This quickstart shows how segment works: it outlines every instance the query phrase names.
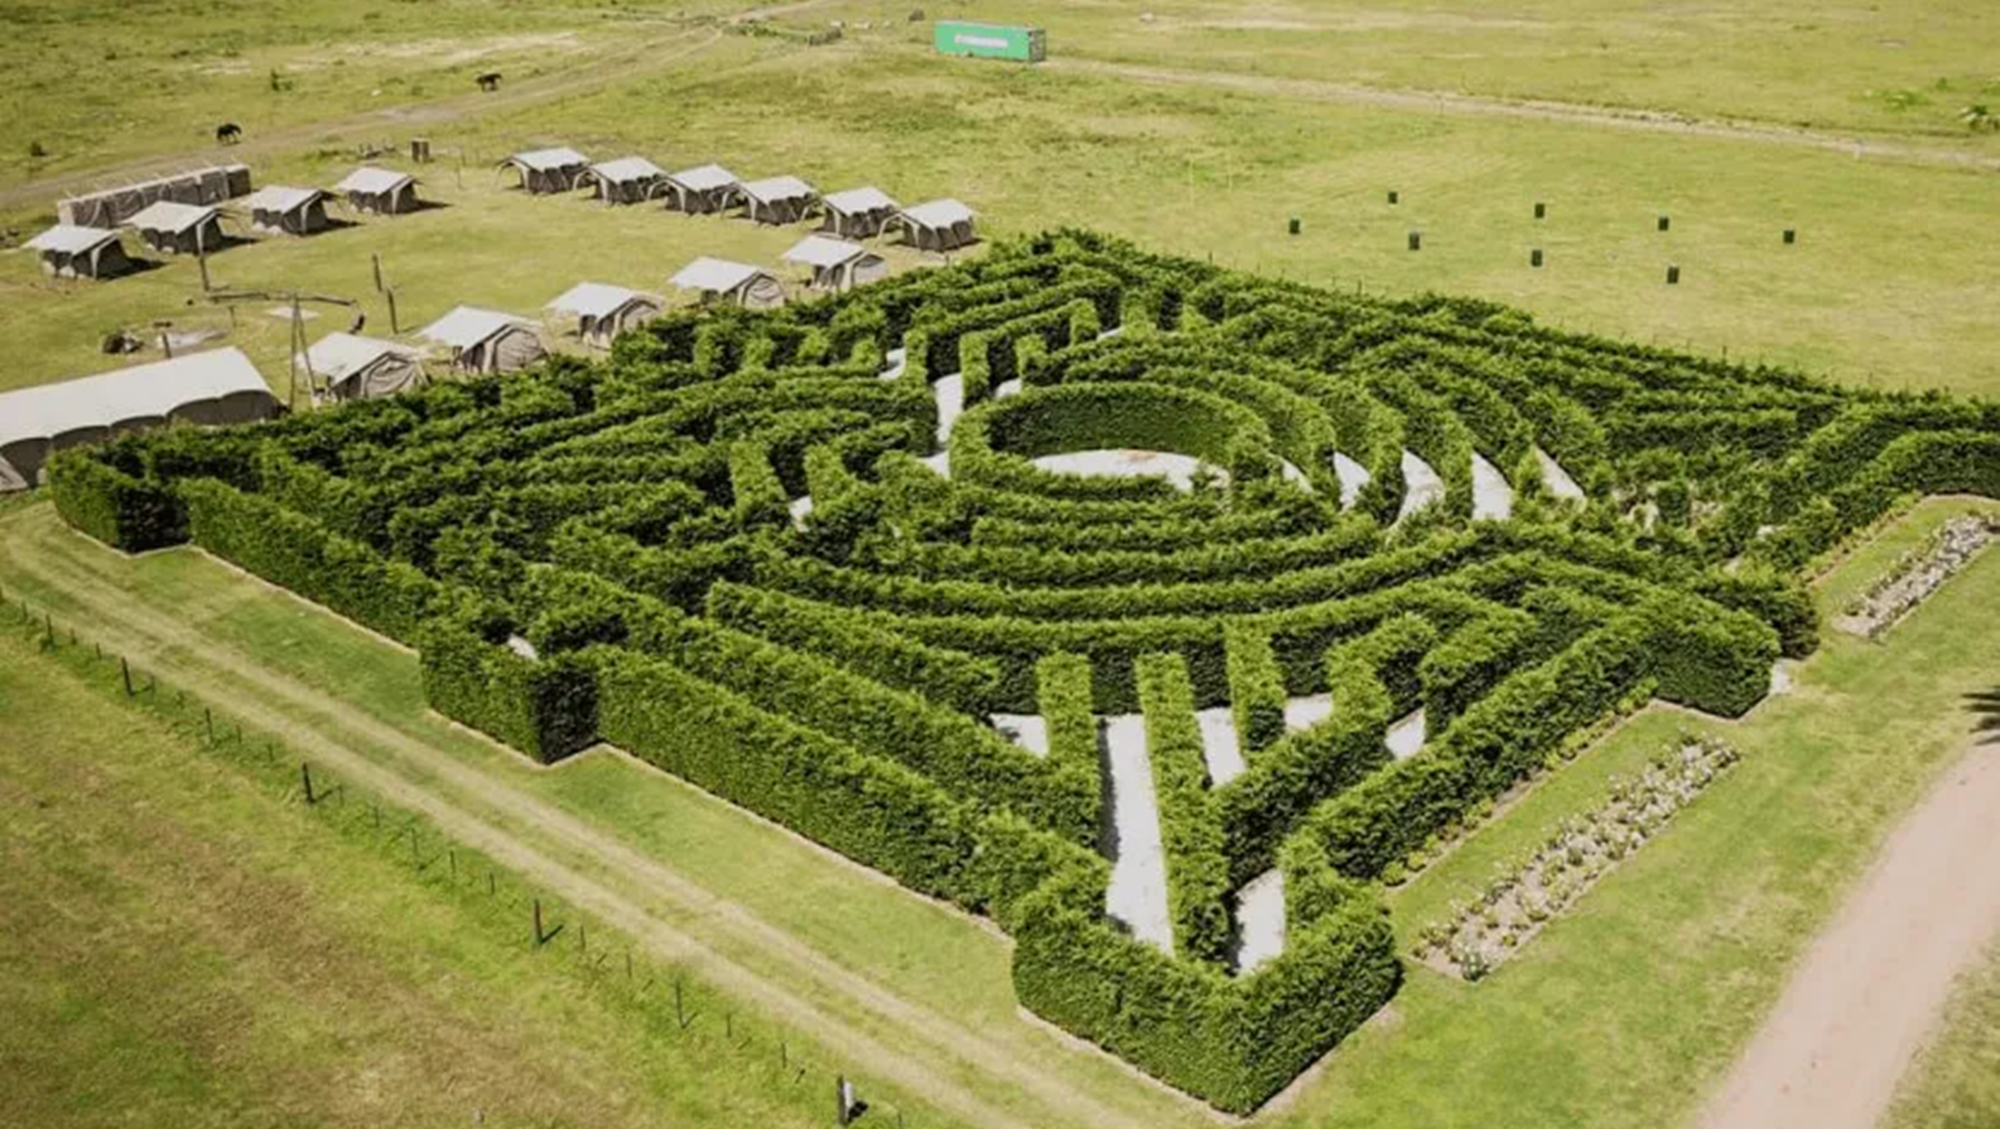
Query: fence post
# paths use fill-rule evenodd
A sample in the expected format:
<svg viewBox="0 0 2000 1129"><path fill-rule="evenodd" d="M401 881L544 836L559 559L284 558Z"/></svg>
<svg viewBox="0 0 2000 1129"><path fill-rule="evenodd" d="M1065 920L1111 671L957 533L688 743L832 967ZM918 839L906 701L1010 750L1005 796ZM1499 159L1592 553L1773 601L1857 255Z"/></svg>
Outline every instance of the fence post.
<svg viewBox="0 0 2000 1129"><path fill-rule="evenodd" d="M310 807L315 805L317 801L310 772L309 763L301 762L301 768L302 782L306 801Z"/></svg>
<svg viewBox="0 0 2000 1129"><path fill-rule="evenodd" d="M204 707L204 712L206 743L211 746L214 744L214 728L212 710L208 707Z"/></svg>
<svg viewBox="0 0 2000 1129"><path fill-rule="evenodd" d="M539 898L534 898L533 903L533 924L535 943L538 947L544 942L542 910Z"/></svg>
<svg viewBox="0 0 2000 1129"><path fill-rule="evenodd" d="M683 1029L688 1025L683 1005L682 982L677 975L674 982L674 1007L678 1025Z"/></svg>
<svg viewBox="0 0 2000 1129"><path fill-rule="evenodd" d="M128 697L132 697L134 693L131 672L128 659L121 655L120 660L124 691Z"/></svg>

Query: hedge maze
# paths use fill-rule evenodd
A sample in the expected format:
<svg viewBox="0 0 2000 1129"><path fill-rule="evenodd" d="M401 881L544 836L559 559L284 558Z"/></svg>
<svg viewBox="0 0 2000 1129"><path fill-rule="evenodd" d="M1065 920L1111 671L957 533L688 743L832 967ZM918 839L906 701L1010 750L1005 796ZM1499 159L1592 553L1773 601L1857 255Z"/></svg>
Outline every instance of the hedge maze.
<svg viewBox="0 0 2000 1129"><path fill-rule="evenodd" d="M995 248L982 259L772 313L673 314L621 339L606 362L556 360L529 374L472 380L229 431L171 429L64 454L53 468L56 504L72 525L125 550L193 543L417 650L433 707L545 762L603 740L1010 932L1018 997L1035 1013L1226 1111L1255 1109L1393 996L1402 974L1378 884L1431 838L1545 765L1566 735L1652 697L1733 716L1765 695L1774 659L1812 650L1818 627L1800 567L1913 492L2000 494L2000 406L1835 388L1805 377L1550 331L1506 307L1455 299L1378 300L1271 281L1068 231ZM1200 459L1191 480L1052 472L1043 456L1132 448ZM1150 851L1165 893L1156 923L1112 917L1121 872ZM1250 888L1282 896L1282 928L1242 970ZM1144 774L1120 776L1118 734L1142 734ZM1421 749L1391 753L1389 731L1422 710ZM1138 789L1150 794L1151 832L1122 824ZM1413 469L1441 483L1424 505L1405 504Z"/></svg>

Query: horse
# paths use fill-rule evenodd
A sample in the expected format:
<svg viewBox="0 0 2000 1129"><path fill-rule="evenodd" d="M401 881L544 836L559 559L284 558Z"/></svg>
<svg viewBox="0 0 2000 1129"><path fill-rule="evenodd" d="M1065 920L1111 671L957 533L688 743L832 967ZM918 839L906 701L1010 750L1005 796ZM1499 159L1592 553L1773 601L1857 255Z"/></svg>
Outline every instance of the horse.
<svg viewBox="0 0 2000 1129"><path fill-rule="evenodd" d="M482 91L489 93L497 91L502 77L501 73L496 71L484 73L477 76L475 80Z"/></svg>
<svg viewBox="0 0 2000 1129"><path fill-rule="evenodd" d="M226 145L240 142L242 135L242 128L234 122L225 122L217 127L215 133L217 143Z"/></svg>

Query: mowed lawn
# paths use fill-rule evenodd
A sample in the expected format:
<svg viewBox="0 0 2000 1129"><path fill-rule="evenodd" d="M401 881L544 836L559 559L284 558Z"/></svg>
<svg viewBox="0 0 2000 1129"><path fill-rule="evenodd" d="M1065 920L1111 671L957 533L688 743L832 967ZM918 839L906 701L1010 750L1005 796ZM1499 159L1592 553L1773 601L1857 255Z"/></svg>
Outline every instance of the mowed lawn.
<svg viewBox="0 0 2000 1129"><path fill-rule="evenodd" d="M718 160L746 178L794 173L827 190L875 183L906 202L951 194L971 203L992 235L1072 225L1102 228L1149 246L1297 279L1397 294L1455 292L1519 304L1550 324L1788 366L1874 387L2000 391L2000 322L1989 316L1991 278L2000 277L2000 198L1988 173L1893 163L1736 140L1635 133L1584 124L1438 114L1203 85L1150 84L1082 71L939 59L901 27L854 32L834 47L806 48L789 39L726 36L702 55L559 100L422 126L441 159L417 170L446 209L295 240L268 240L211 257L213 279L229 287L328 294L361 301L372 333L389 331L387 303L374 289L371 256L380 255L406 331L461 301L531 314L575 281L593 279L652 289L696 254L723 255L770 266L802 229L758 230L741 221L673 216L656 207L604 210L579 199L532 199L500 189L491 164L514 149L565 142L600 158L639 152L672 169ZM97 346L113 328L228 329L283 389L290 329L267 302L242 304L235 319L201 299L196 265L185 261L114 282L48 284L29 254L0 255L0 329L15 346L0 387L24 386L116 366ZM259 162L262 182L332 184L354 163L339 149ZM346 326L346 311L321 307L310 336Z"/></svg>
<svg viewBox="0 0 2000 1129"><path fill-rule="evenodd" d="M1595 802L1609 773L1628 769L1689 725L1716 731L1743 751L1746 759L1642 853L1618 869L1490 979L1472 986L1416 968L1393 1006L1262 1118L1272 1124L1436 1127L1509 1125L1656 1128L1690 1112L1739 1051L1783 986L1788 970L1899 817L1971 738L1975 718L1965 696L1990 686L2000 624L1980 615L2000 594L2000 558L1989 554L1878 644L1834 636L1797 672L1795 689L1734 724L1654 710L1618 731L1392 898L1404 938L1571 812ZM906 893L639 765L597 753L550 772L536 772L482 742L446 735L423 713L409 656L185 550L121 560L56 527L45 508L11 517L0 581L90 630L96 610L133 596L185 624L190 638L234 648L617 833L621 839L908 1000L957 1019L1106 1103L1164 1125L1204 1123L1205 1115L1091 1052L1071 1049L1019 1017L1007 977L1005 943L985 928ZM1892 544L1964 507L1963 502L1930 502L1891 531ZM1842 570L1880 569L1893 551L1858 552Z"/></svg>
<svg viewBox="0 0 2000 1129"><path fill-rule="evenodd" d="M426 879L414 878L400 835L374 846L354 807L310 814L261 773L200 749L193 725L176 730L122 702L114 668L99 665L89 684L11 627L0 633L0 931L0 1123L12 1126L656 1126L664 1124L821 1125L830 1075L790 1086L727 1042L715 1021L681 1034L666 1016L663 987L643 997L613 979L587 977L569 953L531 951L512 883L490 904L483 888L444 884L442 849L431 841Z"/></svg>

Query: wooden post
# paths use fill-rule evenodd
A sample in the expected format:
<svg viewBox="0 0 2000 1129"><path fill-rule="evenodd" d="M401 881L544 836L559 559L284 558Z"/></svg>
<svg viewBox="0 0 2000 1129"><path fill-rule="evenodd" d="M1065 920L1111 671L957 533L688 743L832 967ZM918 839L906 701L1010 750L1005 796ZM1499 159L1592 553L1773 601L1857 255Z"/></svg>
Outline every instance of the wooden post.
<svg viewBox="0 0 2000 1129"><path fill-rule="evenodd" d="M391 287L384 291L387 303L392 335L400 333L397 308L395 288Z"/></svg>
<svg viewBox="0 0 2000 1129"><path fill-rule="evenodd" d="M421 869L422 864L419 847L418 832L414 822L408 827L413 863L413 869Z"/></svg>
<svg viewBox="0 0 2000 1129"><path fill-rule="evenodd" d="M209 745L214 745L214 729L212 709L204 706L204 715L206 736L206 740Z"/></svg>
<svg viewBox="0 0 2000 1129"><path fill-rule="evenodd" d="M120 661L124 690L128 697L134 696L134 692L129 661L122 655Z"/></svg>
<svg viewBox="0 0 2000 1129"><path fill-rule="evenodd" d="M384 290L380 257L379 253L372 253L371 257L375 289L380 293Z"/></svg>
<svg viewBox="0 0 2000 1129"><path fill-rule="evenodd" d="M682 983L678 975L674 982L674 1008L678 1025L684 1029L688 1025L683 1004Z"/></svg>
<svg viewBox="0 0 2000 1129"><path fill-rule="evenodd" d="M308 762L301 762L301 768L302 782L305 798L309 806L314 806L317 802Z"/></svg>
<svg viewBox="0 0 2000 1129"><path fill-rule="evenodd" d="M537 946L541 945L545 939L543 925L542 907L539 898L534 898L532 911L533 917L534 942Z"/></svg>

